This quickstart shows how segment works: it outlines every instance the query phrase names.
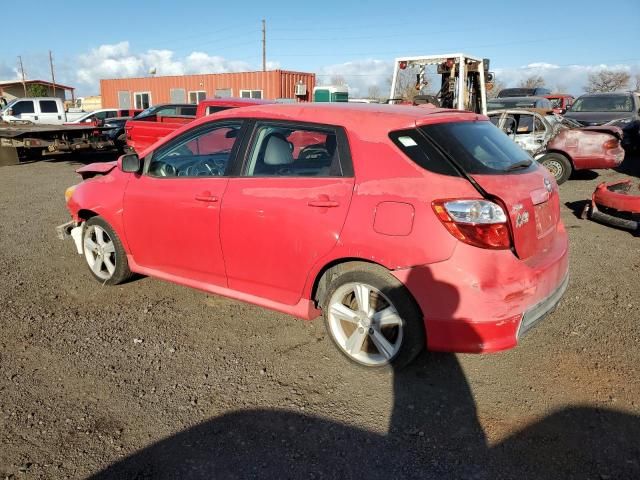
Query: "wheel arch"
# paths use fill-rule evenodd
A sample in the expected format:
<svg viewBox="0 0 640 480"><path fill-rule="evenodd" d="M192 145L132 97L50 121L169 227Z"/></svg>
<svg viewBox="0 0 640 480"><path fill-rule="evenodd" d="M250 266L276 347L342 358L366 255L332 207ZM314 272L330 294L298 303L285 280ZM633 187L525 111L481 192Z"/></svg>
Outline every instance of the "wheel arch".
<svg viewBox="0 0 640 480"><path fill-rule="evenodd" d="M390 272L386 266L368 259L357 257L344 257L331 260L318 270L311 285L310 295L309 297L317 306L321 304L321 301L334 274L343 271L348 271L349 269L361 264L378 267L386 272Z"/></svg>

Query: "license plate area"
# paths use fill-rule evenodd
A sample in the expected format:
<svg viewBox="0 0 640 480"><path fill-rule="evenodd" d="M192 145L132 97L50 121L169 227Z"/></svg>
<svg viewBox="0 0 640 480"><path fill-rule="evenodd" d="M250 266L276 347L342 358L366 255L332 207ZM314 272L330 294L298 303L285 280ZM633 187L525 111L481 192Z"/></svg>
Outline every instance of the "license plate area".
<svg viewBox="0 0 640 480"><path fill-rule="evenodd" d="M552 209L549 201L535 205L534 204L534 208L536 227L536 232L537 238L541 238L545 236L550 233L553 229L555 225Z"/></svg>

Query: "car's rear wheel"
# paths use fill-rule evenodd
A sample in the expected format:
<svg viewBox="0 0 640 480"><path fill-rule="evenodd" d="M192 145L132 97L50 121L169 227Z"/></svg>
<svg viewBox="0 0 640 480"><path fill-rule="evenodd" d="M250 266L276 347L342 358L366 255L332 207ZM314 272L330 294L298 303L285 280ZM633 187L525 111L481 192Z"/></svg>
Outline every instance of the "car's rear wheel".
<svg viewBox="0 0 640 480"><path fill-rule="evenodd" d="M572 165L568 158L563 155L556 153L549 153L546 154L538 160L554 177L558 185L559 185L567 181L572 172Z"/></svg>
<svg viewBox="0 0 640 480"><path fill-rule="evenodd" d="M323 305L324 318L328 333L336 346L349 360L366 367L389 367L399 368L409 363L418 355L425 345L424 326L421 313L410 294L401 282L381 268L364 264L356 267L336 276L329 284Z"/></svg>
<svg viewBox="0 0 640 480"><path fill-rule="evenodd" d="M131 272L128 266L127 257L121 242L117 235L109 224L100 217L92 217L85 224L83 232L83 250L85 259L93 276L102 283L112 285L116 285L125 281L130 278Z"/></svg>

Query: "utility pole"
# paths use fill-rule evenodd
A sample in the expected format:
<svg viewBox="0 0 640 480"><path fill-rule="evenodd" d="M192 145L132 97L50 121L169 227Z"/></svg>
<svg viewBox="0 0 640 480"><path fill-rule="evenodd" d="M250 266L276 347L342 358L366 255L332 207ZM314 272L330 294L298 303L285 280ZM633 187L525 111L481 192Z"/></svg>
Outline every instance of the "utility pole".
<svg viewBox="0 0 640 480"><path fill-rule="evenodd" d="M50 49L49 52L49 57L50 65L52 80L53 95L55 98L56 94L55 78L54 71L52 56L52 53Z"/></svg>
<svg viewBox="0 0 640 480"><path fill-rule="evenodd" d="M262 70L266 72L266 23L265 19L262 19Z"/></svg>
<svg viewBox="0 0 640 480"><path fill-rule="evenodd" d="M22 81L24 92L24 96L27 97L27 92L25 80L25 76L22 59L21 56L18 56L19 64L21 73Z"/></svg>

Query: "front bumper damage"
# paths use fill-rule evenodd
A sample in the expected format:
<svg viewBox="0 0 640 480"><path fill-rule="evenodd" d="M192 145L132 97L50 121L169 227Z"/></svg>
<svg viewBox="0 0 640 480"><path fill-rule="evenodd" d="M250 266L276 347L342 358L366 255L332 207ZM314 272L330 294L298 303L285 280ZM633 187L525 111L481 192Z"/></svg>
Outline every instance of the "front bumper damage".
<svg viewBox="0 0 640 480"><path fill-rule="evenodd" d="M591 202L586 205L582 213L582 218L589 218L597 222L633 232L637 235L640 235L640 189L637 194L631 194L632 181L628 179L608 184L604 182L598 185L592 196Z"/></svg>
<svg viewBox="0 0 640 480"><path fill-rule="evenodd" d="M56 231L57 235L60 240L64 240L69 237L73 239L76 249L78 254L83 254L82 236L83 230L83 225L72 220L56 227Z"/></svg>

